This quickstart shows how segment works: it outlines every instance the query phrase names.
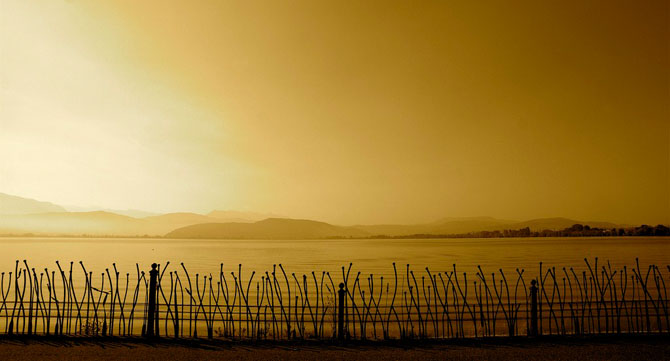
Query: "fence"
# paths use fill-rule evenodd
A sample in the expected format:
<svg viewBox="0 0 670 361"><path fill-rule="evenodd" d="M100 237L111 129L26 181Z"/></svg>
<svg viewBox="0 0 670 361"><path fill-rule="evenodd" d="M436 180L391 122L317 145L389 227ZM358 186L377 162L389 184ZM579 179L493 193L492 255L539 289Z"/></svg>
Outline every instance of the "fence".
<svg viewBox="0 0 670 361"><path fill-rule="evenodd" d="M115 265L96 276L80 262L78 271L71 261L67 271L56 261L57 271L45 269L39 273L26 262L16 261L14 270L0 275L0 332L7 334L44 334L48 335L197 337L206 334L208 338L253 339L378 339L447 338L562 334L641 333L670 333L667 290L664 279L670 275L653 264L642 269L637 261L634 267L613 270L609 263L599 266L597 257L593 265L585 259L585 270L546 268L540 262L539 271L527 284L524 270L517 270L511 279L501 270L487 274L479 266L473 276L458 272L455 264L449 271L432 272L427 268L416 274L408 264L401 273L393 263L393 279L351 273L352 265L343 268L338 288L330 272L288 275L281 263L257 277L255 271L244 279L241 265L227 276L222 263L216 277L211 274L191 276L184 265L172 270L168 261L163 267L153 264L148 276L136 265L134 278L127 272L123 278Z"/></svg>

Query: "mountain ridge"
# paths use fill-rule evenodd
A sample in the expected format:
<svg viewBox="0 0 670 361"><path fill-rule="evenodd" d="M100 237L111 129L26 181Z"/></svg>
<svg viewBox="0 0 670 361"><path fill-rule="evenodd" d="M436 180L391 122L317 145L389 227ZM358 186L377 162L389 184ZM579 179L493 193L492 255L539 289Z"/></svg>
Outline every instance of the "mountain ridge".
<svg viewBox="0 0 670 361"><path fill-rule="evenodd" d="M225 223L208 223L188 226L174 230L165 235L166 238L196 238L219 239L312 239L335 238L358 238L370 235L352 227L336 226L328 223L310 220L282 218L269 218L264 220L252 223L239 223L235 222Z"/></svg>
<svg viewBox="0 0 670 361"><path fill-rule="evenodd" d="M576 224L580 224L600 228L617 228L615 224L607 222L585 222L564 218L556 218L536 219L524 222L508 223L504 221L491 218L490 222L498 223L497 227L490 226L482 228L477 219L444 222L439 225L448 224L451 230L455 229L454 223L461 228L465 225L474 226L467 231L453 232L427 232L424 225L383 225L379 227L394 227L401 232L393 234L373 232L380 229L373 226L338 226L319 221L284 218L269 218L262 221L250 223L241 223L237 222L196 224L176 229L166 234L165 238L179 238L183 239L196 238L221 239L306 239L329 238L372 238L379 236L446 235L463 234L491 230L518 229L528 227L533 231L552 230L560 230ZM296 229L297 226L304 226L304 229ZM533 225L532 229L529 225Z"/></svg>
<svg viewBox="0 0 670 361"><path fill-rule="evenodd" d="M532 231L559 230L578 224L601 228L619 228L624 226L610 222L594 221L585 222L562 217L540 218L523 221L500 219L488 216L464 217L447 217L438 219L432 222L417 224L381 224L341 226L315 220L295 219L260 213L225 210L215 210L205 214L186 212L179 212L137 217L120 214L110 210L102 210L82 212L68 212L64 207L51 203L0 193L0 234L11 235L34 234L38 235L91 236L164 236L187 235L187 232L196 232L196 236L231 237L235 235L241 238L258 237L271 238L295 236L307 238L352 237L365 238L377 236L444 235L462 234L476 232L528 228ZM202 229L198 230L198 225L210 224Z"/></svg>
<svg viewBox="0 0 670 361"><path fill-rule="evenodd" d="M242 222L246 223L260 221L269 218L289 218L272 214L268 214L255 212L251 212L230 210L214 210L206 214L206 215L214 218L226 220L228 222Z"/></svg>
<svg viewBox="0 0 670 361"><path fill-rule="evenodd" d="M11 214L30 214L35 213L58 212L66 212L65 208L50 202L40 201L33 199L12 195L0 192L0 214L6 215Z"/></svg>

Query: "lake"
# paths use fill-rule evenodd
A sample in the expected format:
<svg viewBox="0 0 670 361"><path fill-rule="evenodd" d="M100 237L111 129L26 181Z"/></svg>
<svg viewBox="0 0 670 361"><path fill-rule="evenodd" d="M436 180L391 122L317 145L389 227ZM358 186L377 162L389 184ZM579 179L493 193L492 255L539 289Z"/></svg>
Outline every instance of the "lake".
<svg viewBox="0 0 670 361"><path fill-rule="evenodd" d="M28 260L30 266L37 269L54 268L56 259L63 265L73 261L77 264L81 259L89 271L101 272L115 262L120 273L135 273L137 262L143 270L148 271L152 262L163 264L167 261L171 262L170 270L183 261L191 273L216 274L222 262L228 271L237 270L238 264L243 264L243 270L261 272L272 269L273 264L283 264L286 270L298 274L326 271L341 275L341 267L353 263L353 272L361 271L365 275L388 275L393 273L392 263L395 262L401 272L409 262L414 270L448 271L456 264L459 271L473 272L478 264L488 273L501 269L514 273L516 268L526 269L527 274L536 274L539 262L544 262L545 266L585 268L584 258L598 257L601 262L609 260L613 268L634 265L636 256L642 265L655 264L663 268L670 262L670 237L624 237L618 238L513 238L491 239L409 239L301 240L202 240L91 238L0 238L0 272L13 270L15 260Z"/></svg>
<svg viewBox="0 0 670 361"><path fill-rule="evenodd" d="M149 271L151 263L170 264L160 285L160 328L165 335L177 333L176 323L188 335L216 330L219 335L246 337L258 334L285 337L289 325L308 336L330 337L334 329L336 285L343 280L342 267L354 263L346 286L351 322L346 321L351 332L378 338L377 326L386 328L392 337L419 332L422 336L449 337L471 335L519 334L528 331L528 285L539 273L539 261L544 264L540 301L545 303L545 314L540 313L540 327L549 332L600 332L616 324L631 332L662 330L670 327L664 320L666 309L647 305L647 294L654 300L666 297L664 280L670 258L670 238L628 238L557 238L342 240L202 240L91 238L0 238L0 261L2 300L0 308L0 329L7 331L12 319L25 333L26 311L31 315L33 296L41 295L34 325L39 332L56 327L59 318L68 333L89 334L100 327L99 315L118 334L140 334L143 324L147 293L146 278L138 280L136 270ZM642 275L653 270L647 293L633 276L638 256ZM593 280L583 258L595 265L595 256L600 260ZM206 310L215 322L208 330L206 320L196 312ZM37 273L33 277L25 277L24 258ZM14 269L16 260L20 260L21 277L7 277ZM278 268L275 279L272 275L273 266L281 263L287 273L286 278ZM92 275L86 278L78 262L82 261ZM611 291L595 298L597 289ZM56 264L57 259L65 272L60 276ZM190 279L181 268L181 261L188 268ZM58 299L69 306L59 309ZM219 274L220 263L225 265L224 274ZM556 267L556 273L547 273L548 267ZM499 268L505 272L506 280L500 278ZM612 270L602 270L608 260ZM238 264L243 264L242 276L238 272ZM121 276L114 276L113 263ZM393 269L394 261L397 267L397 282ZM70 276L69 262L75 262ZM406 264L411 264L412 273L407 272ZM518 277L517 270L525 270L522 277ZM484 273L476 275L478 265ZM659 266L660 270L648 267L652 264Z"/></svg>

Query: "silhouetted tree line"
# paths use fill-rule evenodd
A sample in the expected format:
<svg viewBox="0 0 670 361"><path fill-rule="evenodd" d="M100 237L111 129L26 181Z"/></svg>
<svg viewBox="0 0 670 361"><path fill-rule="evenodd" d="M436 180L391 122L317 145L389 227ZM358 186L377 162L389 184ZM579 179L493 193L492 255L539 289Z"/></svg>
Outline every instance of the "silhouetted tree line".
<svg viewBox="0 0 670 361"><path fill-rule="evenodd" d="M653 226L643 225L637 227L623 228L613 228L609 229L605 228L591 227L587 225L577 224L562 230L551 230L547 229L540 231L531 231L529 227L513 230L482 231L459 234L446 234L442 235L430 234L418 234L392 237L386 236L376 236L373 238L501 238L512 237L516 238L523 237L600 237L647 236L670 236L670 228L666 226L662 225Z"/></svg>

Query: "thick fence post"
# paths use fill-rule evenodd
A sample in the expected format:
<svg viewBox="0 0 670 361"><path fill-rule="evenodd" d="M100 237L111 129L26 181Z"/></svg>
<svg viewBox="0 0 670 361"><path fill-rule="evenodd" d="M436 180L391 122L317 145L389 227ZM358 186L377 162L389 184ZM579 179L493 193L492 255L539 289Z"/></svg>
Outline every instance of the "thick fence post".
<svg viewBox="0 0 670 361"><path fill-rule="evenodd" d="M532 280L531 283L530 293L531 299L530 332L529 331L530 336L538 336L538 305L537 300L538 288L536 284L536 280Z"/></svg>
<svg viewBox="0 0 670 361"><path fill-rule="evenodd" d="M179 338L179 312L178 308L179 305L177 299L177 289L175 286L174 291L175 306L174 315L174 321L175 319L174 326L174 336L175 338ZM166 336L167 338L167 333Z"/></svg>
<svg viewBox="0 0 670 361"><path fill-rule="evenodd" d="M339 283L338 300L338 317L337 332L339 340L345 340L344 329L344 324L345 302L345 295L346 291L344 289L344 283Z"/></svg>
<svg viewBox="0 0 670 361"><path fill-rule="evenodd" d="M147 316L148 316L147 323L147 330L146 335L149 337L153 337L155 333L154 333L156 306L157 280L158 272L156 263L153 263L151 266L149 288L149 300Z"/></svg>

